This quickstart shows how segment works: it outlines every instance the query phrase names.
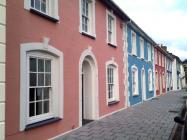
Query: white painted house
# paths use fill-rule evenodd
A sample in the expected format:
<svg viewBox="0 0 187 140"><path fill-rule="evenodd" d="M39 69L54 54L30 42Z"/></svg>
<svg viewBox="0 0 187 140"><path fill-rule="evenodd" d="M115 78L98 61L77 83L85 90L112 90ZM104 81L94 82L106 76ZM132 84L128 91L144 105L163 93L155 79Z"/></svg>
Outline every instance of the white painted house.
<svg viewBox="0 0 187 140"><path fill-rule="evenodd" d="M6 0L0 0L0 140L4 140L5 138L5 66L6 62L5 58L6 48L6 34L5 36L6 30Z"/></svg>
<svg viewBox="0 0 187 140"><path fill-rule="evenodd" d="M174 55L171 56L175 59L174 60L172 66L172 73L173 83L172 87L173 85L173 90L180 90L182 88L181 83L181 69L180 64L181 66L181 62L180 58Z"/></svg>

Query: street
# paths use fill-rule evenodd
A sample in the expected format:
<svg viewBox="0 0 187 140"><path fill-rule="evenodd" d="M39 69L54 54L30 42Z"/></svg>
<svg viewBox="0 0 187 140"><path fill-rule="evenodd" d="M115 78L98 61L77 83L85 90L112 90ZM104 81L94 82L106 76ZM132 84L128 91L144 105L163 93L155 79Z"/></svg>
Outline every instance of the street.
<svg viewBox="0 0 187 140"><path fill-rule="evenodd" d="M55 138L55 140L166 140L171 139L175 124L174 120L173 122L174 117L180 115L180 114L185 103L185 99L184 97L187 93L183 90L179 91L173 91L168 93L144 102L140 104L128 108L109 116L97 121L92 122L74 131L62 136Z"/></svg>

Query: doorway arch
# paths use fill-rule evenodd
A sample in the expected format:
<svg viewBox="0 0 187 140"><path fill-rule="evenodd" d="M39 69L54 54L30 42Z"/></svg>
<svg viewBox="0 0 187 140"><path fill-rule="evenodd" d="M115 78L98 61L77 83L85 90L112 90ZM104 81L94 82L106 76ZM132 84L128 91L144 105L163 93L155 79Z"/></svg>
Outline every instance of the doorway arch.
<svg viewBox="0 0 187 140"><path fill-rule="evenodd" d="M97 120L99 117L99 109L98 90L98 68L96 60L94 55L90 49L86 49L82 54L80 58L79 65L79 126L82 126L83 124L92 120Z"/></svg>

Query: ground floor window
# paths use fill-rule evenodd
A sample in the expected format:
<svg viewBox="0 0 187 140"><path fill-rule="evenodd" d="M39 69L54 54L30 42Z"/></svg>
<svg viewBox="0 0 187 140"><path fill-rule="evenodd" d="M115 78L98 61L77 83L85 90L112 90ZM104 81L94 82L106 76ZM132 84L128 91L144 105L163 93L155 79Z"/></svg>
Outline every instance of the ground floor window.
<svg viewBox="0 0 187 140"><path fill-rule="evenodd" d="M50 119L57 118L63 118L63 98L62 100L63 94L63 56L62 52L51 46L46 44L46 42L42 43L27 43L21 45L21 63L20 61L21 67L20 72L21 76L20 99L20 129L21 131L25 129L29 126L36 123Z"/></svg>
<svg viewBox="0 0 187 140"><path fill-rule="evenodd" d="M152 77L153 79L152 74L152 70L150 68L148 71L148 81L149 87L149 91L152 91L153 90L153 86Z"/></svg>
<svg viewBox="0 0 187 140"><path fill-rule="evenodd" d="M139 95L138 84L138 70L136 66L133 66L132 69L132 95Z"/></svg>
<svg viewBox="0 0 187 140"><path fill-rule="evenodd" d="M106 72L107 80L106 78L107 82L107 92L108 102L116 101L119 100L119 89L118 74L118 67L116 63L109 62L107 65L106 71L107 73Z"/></svg>

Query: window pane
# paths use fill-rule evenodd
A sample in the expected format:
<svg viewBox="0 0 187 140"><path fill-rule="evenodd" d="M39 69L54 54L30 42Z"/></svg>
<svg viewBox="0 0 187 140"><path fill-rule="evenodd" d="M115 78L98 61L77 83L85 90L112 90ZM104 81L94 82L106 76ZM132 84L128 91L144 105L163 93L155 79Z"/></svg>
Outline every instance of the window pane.
<svg viewBox="0 0 187 140"><path fill-rule="evenodd" d="M42 0L41 5L41 11L45 13L46 13L46 8L47 4L46 6L46 0Z"/></svg>
<svg viewBox="0 0 187 140"><path fill-rule="evenodd" d="M38 74L38 86L44 86L44 74Z"/></svg>
<svg viewBox="0 0 187 140"><path fill-rule="evenodd" d="M41 0L35 0L35 8L38 10L40 10L40 4Z"/></svg>
<svg viewBox="0 0 187 140"><path fill-rule="evenodd" d="M36 58L30 58L30 71L35 72L36 72Z"/></svg>
<svg viewBox="0 0 187 140"><path fill-rule="evenodd" d="M30 86L36 86L36 73L30 73Z"/></svg>
<svg viewBox="0 0 187 140"><path fill-rule="evenodd" d="M45 71L47 72L51 72L51 60L46 60L45 63Z"/></svg>
<svg viewBox="0 0 187 140"><path fill-rule="evenodd" d="M29 96L30 94L29 99L29 101L34 101L35 99L35 89L34 88L30 88Z"/></svg>
<svg viewBox="0 0 187 140"><path fill-rule="evenodd" d="M38 72L44 72L44 60L42 59L38 59Z"/></svg>
<svg viewBox="0 0 187 140"><path fill-rule="evenodd" d="M35 91L37 91L36 94L36 100L42 100L42 88L39 88Z"/></svg>
<svg viewBox="0 0 187 140"><path fill-rule="evenodd" d="M34 103L30 103L29 106L29 115L30 117L35 116L35 109L34 105L36 105Z"/></svg>
<svg viewBox="0 0 187 140"><path fill-rule="evenodd" d="M49 88L45 88L44 91L44 99L49 99Z"/></svg>
<svg viewBox="0 0 187 140"><path fill-rule="evenodd" d="M42 102L36 102L36 115L38 115L42 114Z"/></svg>
<svg viewBox="0 0 187 140"><path fill-rule="evenodd" d="M45 86L51 86L51 74L45 74Z"/></svg>
<svg viewBox="0 0 187 140"><path fill-rule="evenodd" d="M44 113L48 113L49 111L49 101L45 101L44 104Z"/></svg>
<svg viewBox="0 0 187 140"><path fill-rule="evenodd" d="M34 8L34 0L31 0L31 7Z"/></svg>

